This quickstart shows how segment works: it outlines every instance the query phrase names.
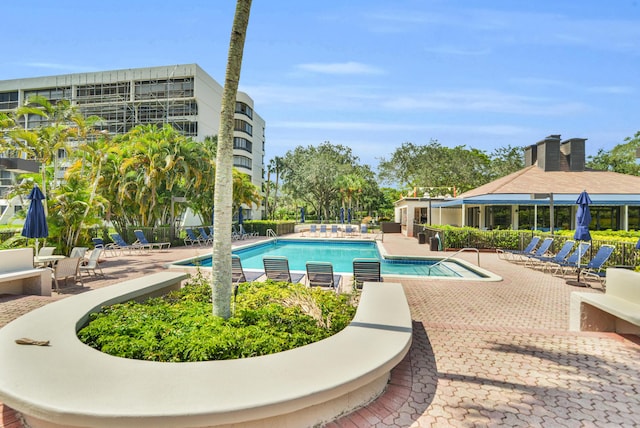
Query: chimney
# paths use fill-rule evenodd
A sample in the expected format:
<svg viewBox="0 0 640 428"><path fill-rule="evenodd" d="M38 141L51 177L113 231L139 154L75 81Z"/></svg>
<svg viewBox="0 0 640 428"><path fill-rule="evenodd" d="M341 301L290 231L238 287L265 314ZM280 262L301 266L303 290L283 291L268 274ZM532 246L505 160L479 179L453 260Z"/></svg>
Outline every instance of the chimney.
<svg viewBox="0 0 640 428"><path fill-rule="evenodd" d="M543 141L536 143L537 149L538 167L546 171L560 171L560 135L554 135L547 136Z"/></svg>
<svg viewBox="0 0 640 428"><path fill-rule="evenodd" d="M537 161L537 147L536 145L532 145L525 148L525 152L524 167L528 167L535 164Z"/></svg>
<svg viewBox="0 0 640 428"><path fill-rule="evenodd" d="M585 143L586 139L582 138L572 138L562 142L560 148L562 154L566 157L569 168L569 171L584 171L585 167Z"/></svg>

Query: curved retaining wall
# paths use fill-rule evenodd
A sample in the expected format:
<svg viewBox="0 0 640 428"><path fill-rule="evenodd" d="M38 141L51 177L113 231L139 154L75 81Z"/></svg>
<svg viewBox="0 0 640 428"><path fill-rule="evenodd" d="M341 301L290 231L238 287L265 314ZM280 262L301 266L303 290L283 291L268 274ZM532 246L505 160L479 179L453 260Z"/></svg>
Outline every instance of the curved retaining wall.
<svg viewBox="0 0 640 428"><path fill-rule="evenodd" d="M409 350L412 332L409 308L401 285L392 283L365 283L357 313L352 323L340 333L322 341L281 353L246 359L189 363L163 363L117 358L97 351L81 343L75 334L86 322L90 313L97 311L104 305L161 294L178 287L187 275L175 272L163 272L96 290L52 303L22 316L0 330L0 401L22 413L30 427L206 427L223 426L246 427L298 427L319 425L368 403L384 391L391 369L398 364ZM50 347L17 345L14 340L23 337L50 341Z"/></svg>

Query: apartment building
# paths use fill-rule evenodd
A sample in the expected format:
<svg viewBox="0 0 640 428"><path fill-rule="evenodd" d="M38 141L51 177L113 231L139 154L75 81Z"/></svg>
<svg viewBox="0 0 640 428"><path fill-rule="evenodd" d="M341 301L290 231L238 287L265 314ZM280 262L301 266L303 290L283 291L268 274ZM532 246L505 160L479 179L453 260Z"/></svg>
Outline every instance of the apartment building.
<svg viewBox="0 0 640 428"><path fill-rule="evenodd" d="M86 116L95 115L104 119L100 127L114 135L126 133L136 125L144 124L171 125L184 135L199 141L218 134L223 87L196 64L176 65L70 74L0 81L0 112L10 112L34 95L43 96L53 103L63 99L69 100ZM234 150L234 165L238 170L251 176L251 181L262 190L265 146L265 120L254 111L254 102L248 94L238 91L235 115ZM11 171L0 170L0 198L4 195L3 191L11 182ZM261 211L255 207L243 211L244 218L261 218ZM44 118L37 116L30 116L25 124L27 128L37 127ZM0 199L1 210L8 209L9 201Z"/></svg>

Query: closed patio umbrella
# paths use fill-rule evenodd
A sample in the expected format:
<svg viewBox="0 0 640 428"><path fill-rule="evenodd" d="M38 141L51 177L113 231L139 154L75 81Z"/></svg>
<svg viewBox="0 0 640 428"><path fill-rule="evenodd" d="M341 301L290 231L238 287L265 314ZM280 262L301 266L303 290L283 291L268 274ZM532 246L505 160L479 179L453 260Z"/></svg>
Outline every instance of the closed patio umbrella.
<svg viewBox="0 0 640 428"><path fill-rule="evenodd" d="M22 236L29 238L35 238L35 255L38 255L38 239L48 237L48 227L44 210L43 201L45 198L42 192L36 184L34 186L27 198L31 201L26 216L22 232Z"/></svg>
<svg viewBox="0 0 640 428"><path fill-rule="evenodd" d="M352 220L352 212L351 208L348 208L347 213L347 223L350 224Z"/></svg>
<svg viewBox="0 0 640 428"><path fill-rule="evenodd" d="M305 221L305 209L306 208L302 207L300 209L300 215L301 221L299 222L304 223Z"/></svg>
<svg viewBox="0 0 640 428"><path fill-rule="evenodd" d="M345 220L345 216L344 207L341 207L340 210L340 220L341 224L344 224Z"/></svg>
<svg viewBox="0 0 640 428"><path fill-rule="evenodd" d="M242 207L240 207L238 213L238 224L243 224L243 211Z"/></svg>
<svg viewBox="0 0 640 428"><path fill-rule="evenodd" d="M589 230L589 225L591 221L591 215L589 206L592 202L585 189L579 196L576 202L578 206L576 214L576 229L574 235L574 239L578 241L591 241L591 236ZM568 281L567 283L571 285L586 286L586 284L580 283L580 262L583 255L579 253L578 257L577 268L577 281ZM578 249L580 249L580 243L578 243Z"/></svg>

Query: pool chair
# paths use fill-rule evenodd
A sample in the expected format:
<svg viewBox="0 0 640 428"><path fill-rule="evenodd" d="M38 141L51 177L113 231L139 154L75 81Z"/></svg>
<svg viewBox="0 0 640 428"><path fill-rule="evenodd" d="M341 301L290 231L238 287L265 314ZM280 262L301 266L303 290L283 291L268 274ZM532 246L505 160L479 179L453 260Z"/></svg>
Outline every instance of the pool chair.
<svg viewBox="0 0 640 428"><path fill-rule="evenodd" d="M352 226L351 225L347 225L346 227L345 225L345 235L349 237L353 237L353 235L354 231Z"/></svg>
<svg viewBox="0 0 640 428"><path fill-rule="evenodd" d="M103 251L103 250L99 248L95 248L91 253L85 264L81 264L79 267L80 272L86 272L90 277L93 272L93 276L97 276L99 271L100 276L105 276L99 264L99 259Z"/></svg>
<svg viewBox="0 0 640 428"><path fill-rule="evenodd" d="M529 243L523 250L501 249L498 252L499 258L501 254L503 259L512 261L515 260L517 256L524 254L531 254L540 242L541 238L540 236L534 236Z"/></svg>
<svg viewBox="0 0 640 428"><path fill-rule="evenodd" d="M566 271L576 270L578 267L578 262L582 260L587 254L591 245L589 242L580 242L578 246L574 251L565 261L556 263L549 263L549 269L555 267L553 274L557 274L559 270L563 278ZM582 263L581 266L585 266Z"/></svg>
<svg viewBox="0 0 640 428"><path fill-rule="evenodd" d="M542 257L546 255L550 249L553 243L554 238L548 237L550 238L545 238L538 248L532 253L528 254L524 254L520 255L522 261L523 259L526 266L532 265L535 261L535 257ZM530 260L534 260L533 262Z"/></svg>
<svg viewBox="0 0 640 428"><path fill-rule="evenodd" d="M54 251L55 251L56 247L46 246L44 246L40 248L38 252L38 257L44 257L53 255Z"/></svg>
<svg viewBox="0 0 640 428"><path fill-rule="evenodd" d="M592 278L600 281L602 286L604 286L606 278L606 270L603 269L605 264L614 252L616 246L608 245L602 245L598 250L593 258L584 266L584 270L581 271L585 278Z"/></svg>
<svg viewBox="0 0 640 428"><path fill-rule="evenodd" d="M245 237L243 239L247 238L251 238L257 236L257 233L255 232L247 232L244 227L243 224L239 224L239 229L241 236Z"/></svg>
<svg viewBox="0 0 640 428"><path fill-rule="evenodd" d="M306 275L309 287L319 286L320 287L329 287L335 289L337 294L339 291L339 286L341 279L341 275L334 274L333 265L329 262L320 262L310 261L306 263Z"/></svg>
<svg viewBox="0 0 640 428"><path fill-rule="evenodd" d="M141 251L145 249L150 249L149 247L145 247L140 244L129 244L123 239L119 233L113 233L109 235L114 242L114 243L120 251L128 250L130 255L134 251Z"/></svg>
<svg viewBox="0 0 640 428"><path fill-rule="evenodd" d="M383 278L381 276L381 270L380 261L376 259L357 258L353 260L353 277L354 287L357 289L361 289L364 282L383 282Z"/></svg>
<svg viewBox="0 0 640 428"><path fill-rule="evenodd" d="M327 229L326 225L322 224L321 226L320 224L320 235L322 236L327 237Z"/></svg>
<svg viewBox="0 0 640 428"><path fill-rule="evenodd" d="M70 253L70 258L78 257L82 259L84 258L86 253L89 249L86 247L73 247Z"/></svg>
<svg viewBox="0 0 640 428"><path fill-rule="evenodd" d="M118 255L119 251L117 247L114 243L105 244L102 238L92 238L92 241L94 245L94 248L99 248L104 250L104 254L107 255L109 251L113 256Z"/></svg>
<svg viewBox="0 0 640 428"><path fill-rule="evenodd" d="M289 269L288 258L281 256L271 256L262 258L265 272L267 279L275 281L280 281L292 283L297 283L301 281L304 276L304 273L301 274L297 273L292 274Z"/></svg>
<svg viewBox="0 0 640 428"><path fill-rule="evenodd" d="M185 230L186 236L183 241L184 241L185 246L188 245L192 246L196 244L201 245L202 241L200 237L196 235L192 228L187 227Z"/></svg>
<svg viewBox="0 0 640 428"><path fill-rule="evenodd" d="M264 274L264 272L258 271L249 271L245 272L242 265L240 257L236 254L232 254L232 282L235 284L254 281L256 280Z"/></svg>
<svg viewBox="0 0 640 428"><path fill-rule="evenodd" d="M198 231L199 233L198 237L201 241L204 244L208 245L212 245L213 243L213 235L208 233L204 227L198 227Z"/></svg>
<svg viewBox="0 0 640 428"><path fill-rule="evenodd" d="M151 249L157 248L158 249L166 249L170 248L171 242L153 242L148 241L142 230L133 230L137 240L134 244L138 243L138 244L142 245Z"/></svg>
<svg viewBox="0 0 640 428"><path fill-rule="evenodd" d="M313 225L310 225L310 229L309 231L310 237L313 233L313 236L316 236L317 234L317 226L315 224L311 224Z"/></svg>
<svg viewBox="0 0 640 428"><path fill-rule="evenodd" d="M338 226L334 224L335 225L331 225L331 235L334 237L339 237L339 235Z"/></svg>
<svg viewBox="0 0 640 428"><path fill-rule="evenodd" d="M546 268L549 264L560 263L564 262L568 256L575 245L575 241L571 240L567 240L556 254L552 256L540 256L534 258L535 262L536 263L531 265L535 268L540 267L543 272Z"/></svg>

